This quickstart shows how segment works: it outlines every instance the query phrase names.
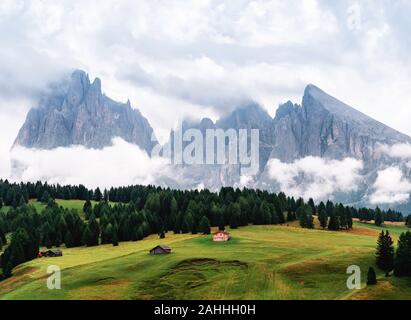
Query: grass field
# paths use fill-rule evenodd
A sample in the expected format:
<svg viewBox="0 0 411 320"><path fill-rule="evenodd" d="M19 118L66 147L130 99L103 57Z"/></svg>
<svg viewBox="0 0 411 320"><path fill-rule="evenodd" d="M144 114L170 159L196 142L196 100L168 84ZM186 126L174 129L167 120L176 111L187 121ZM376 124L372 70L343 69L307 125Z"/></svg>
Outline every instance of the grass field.
<svg viewBox="0 0 411 320"><path fill-rule="evenodd" d="M56 199L57 204L66 208L71 209L75 209L82 213L83 208L85 201L83 200L72 200ZM36 200L30 200L30 204L32 204L39 211L43 210L45 208L45 204L42 203ZM91 202L93 206L97 203L95 201L91 201Z"/></svg>
<svg viewBox="0 0 411 320"><path fill-rule="evenodd" d="M390 277L386 279L382 273L377 273L380 280L377 286L365 287L366 273L369 266L373 266L376 241L380 228L356 222L353 230L349 232L336 232L302 229L295 226L250 226L230 231L233 239L226 243L213 243L210 236L194 235L175 235L169 232L163 241L153 235L141 241L122 243L117 247L107 245L89 248L63 248L64 257L36 259L16 268L13 277L0 284L0 299L411 299L411 280ZM361 266L363 289L354 291L346 289L347 276L346 268L353 264ZM62 268L62 290L49 290L46 286L46 267L52 264ZM149 249L160 243L167 244L174 248L171 255L153 256L148 254ZM396 226L392 232L395 239L406 228Z"/></svg>
<svg viewBox="0 0 411 320"><path fill-rule="evenodd" d="M83 208L85 201L83 200L72 200L56 199L57 204L66 208L71 209L75 209L82 213ZM40 212L44 209L46 205L36 200L32 199L28 203L32 205ZM3 206L0 210L0 212L6 212L11 208L7 206ZM93 207L96 203L96 201L91 201Z"/></svg>

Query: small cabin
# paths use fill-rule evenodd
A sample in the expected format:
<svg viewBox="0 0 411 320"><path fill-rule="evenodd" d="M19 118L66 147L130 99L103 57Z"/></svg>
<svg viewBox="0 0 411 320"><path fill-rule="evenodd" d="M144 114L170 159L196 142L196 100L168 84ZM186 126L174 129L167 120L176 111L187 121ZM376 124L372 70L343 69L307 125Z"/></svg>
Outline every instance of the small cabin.
<svg viewBox="0 0 411 320"><path fill-rule="evenodd" d="M213 234L213 241L220 242L228 241L230 238L230 236L228 232L224 231L219 231Z"/></svg>
<svg viewBox="0 0 411 320"><path fill-rule="evenodd" d="M57 249L51 249L49 250L40 252L39 255L39 257L58 257L63 256L63 254L61 250Z"/></svg>
<svg viewBox="0 0 411 320"><path fill-rule="evenodd" d="M172 250L171 247L170 247L166 245L158 245L149 251L151 255L152 254L167 254L171 253Z"/></svg>

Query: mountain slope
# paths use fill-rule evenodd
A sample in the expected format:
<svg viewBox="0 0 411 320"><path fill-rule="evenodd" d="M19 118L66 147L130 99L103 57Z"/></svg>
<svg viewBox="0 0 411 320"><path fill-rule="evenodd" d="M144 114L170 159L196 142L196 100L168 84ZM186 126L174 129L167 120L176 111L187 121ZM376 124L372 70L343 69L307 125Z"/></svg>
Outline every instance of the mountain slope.
<svg viewBox="0 0 411 320"><path fill-rule="evenodd" d="M279 159L286 162L291 162L299 158L310 156L315 156L333 159L341 159L345 157L351 157L363 160L366 166L373 167L383 160L377 153L378 144L411 143L411 138L367 116L332 97L313 85L308 85L305 90L301 106L294 105L290 102L280 106L274 119L270 130L273 144L273 150L270 157Z"/></svg>
<svg viewBox="0 0 411 320"><path fill-rule="evenodd" d="M143 117L139 111L132 108L129 102L125 104L114 101L101 93L101 81L97 77L92 84L85 72L77 70L68 78L59 83L51 85L51 91L41 99L37 108L31 109L13 145L20 145L28 148L49 149L74 145L81 145L91 148L99 149L109 145L113 137L121 137L126 141L137 145L149 153L155 142L151 141L153 131L147 119Z"/></svg>
<svg viewBox="0 0 411 320"><path fill-rule="evenodd" d="M361 181L355 181L356 188L345 194L339 194L333 189L334 200L361 205L366 205L379 174L382 170L393 167L400 170L406 180L411 176L411 170L403 160L389 156L381 151L380 145L411 144L411 138L371 118L329 95L314 85L308 85L305 89L301 104L295 104L289 101L279 106L273 119L258 103L250 102L235 109L215 122L207 118L197 121L184 121L181 128L171 132L169 141L163 149L163 155L171 154L173 161L168 174L156 176L156 184L177 188L207 188L216 190L224 186L259 188L278 192L281 187L277 178L270 174L269 162L285 164L287 168L292 168L291 179L297 178L296 184L304 185L310 178L310 174L294 170L292 166L296 161L309 157L317 159L342 161L347 158L361 160L357 174L361 177ZM149 153L155 144L151 139L153 131L147 120L136 110L132 109L129 102L125 104L115 102L101 93L101 81L97 78L92 84L84 71L75 71L69 78L57 84L52 85L50 92L41 99L37 108L31 110L15 141L15 145L21 145L29 148L48 149L73 145L81 145L91 148L102 148L111 144L112 138L121 137L126 141L137 145ZM259 170L256 174L243 171L247 164L226 164L208 163L204 152L203 158L205 165L182 163L182 158L175 162L174 137L183 140L184 133L190 129L199 129L205 138L207 129L237 130L244 129L259 129ZM177 148L192 145L191 140L186 138ZM247 144L248 157L250 154L250 140ZM226 145L225 155L228 156L228 139ZM321 168L312 171L321 175ZM206 142L202 141L203 149L206 152ZM218 151L214 148L214 160ZM192 138L192 132L186 136ZM323 181L321 176L316 181Z"/></svg>

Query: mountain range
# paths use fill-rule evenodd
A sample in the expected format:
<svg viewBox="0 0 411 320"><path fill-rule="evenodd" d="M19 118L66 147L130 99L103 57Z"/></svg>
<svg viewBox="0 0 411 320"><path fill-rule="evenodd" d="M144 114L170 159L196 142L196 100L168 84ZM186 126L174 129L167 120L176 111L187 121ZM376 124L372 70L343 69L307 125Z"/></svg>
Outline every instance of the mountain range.
<svg viewBox="0 0 411 320"><path fill-rule="evenodd" d="M203 133L207 129L259 129L260 134L259 139L260 171L248 182L247 186L277 191L278 187L270 178L268 164L271 159L277 159L283 163L289 164L309 156L325 159L341 160L351 158L362 161L363 165L362 174L364 178L355 192L335 195L338 200L357 205L365 205L371 188L377 177L379 170L395 165L400 166L406 176L410 176L410 172L399 161L380 151L380 145L411 144L411 138L373 119L329 95L314 85L307 85L300 106L289 101L279 106L273 118L257 103L251 102L236 108L229 114L214 122L206 117L198 122L183 121L182 131L192 128L200 129ZM41 98L37 107L31 109L15 141L14 146L20 145L27 148L48 149L73 145L82 145L88 148L98 149L111 145L113 137L118 137L138 146L149 154L153 146L157 144L152 128L147 120L138 110L131 107L130 102L124 103L116 102L104 95L101 90L101 81L97 78L91 83L88 76L85 72L77 70L60 82L53 84L48 92ZM215 189L225 186L241 186L241 165L176 165L173 169L173 176L158 176L158 184L181 188L195 188L199 186ZM172 143L172 137L168 143Z"/></svg>
<svg viewBox="0 0 411 320"><path fill-rule="evenodd" d="M29 148L48 149L73 145L82 145L88 148L100 149L111 144L113 137L120 137L126 141L135 144L145 151L150 152L156 141L152 128L146 118L144 118L138 110L132 108L129 101L125 104L114 101L101 93L101 81L98 77L91 83L88 76L84 71L76 70L70 76L57 83L52 84L50 90L41 98L37 107L30 110L25 122L19 132L14 144Z"/></svg>

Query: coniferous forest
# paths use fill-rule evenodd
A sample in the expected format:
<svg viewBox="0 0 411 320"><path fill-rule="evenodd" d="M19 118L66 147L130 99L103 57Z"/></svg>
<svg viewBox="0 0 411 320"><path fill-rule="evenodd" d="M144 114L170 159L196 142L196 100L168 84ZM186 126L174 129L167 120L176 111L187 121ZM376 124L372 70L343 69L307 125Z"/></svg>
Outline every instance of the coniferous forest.
<svg viewBox="0 0 411 320"><path fill-rule="evenodd" d="M24 262L36 258L40 247L65 247L93 246L111 243L116 246L123 241L138 241L151 234L157 234L163 238L168 230L175 233L210 234L212 225L222 230L227 226L233 229L251 224L257 225L286 224L297 220L302 228L314 228L314 215L316 215L322 229L335 231L352 229L354 217L364 221L374 220L376 225L381 225L386 221L404 221L402 214L391 210L385 211L378 209L358 209L330 201L317 203L310 199L294 198L282 193L277 194L259 190L223 188L217 193L206 190L174 190L151 186L131 186L101 190L91 190L82 185L74 186L51 185L39 182L14 184L0 179L0 207L6 206L0 216L0 245L4 249L1 259L2 277L6 278L12 275L12 268ZM388 235L383 234L379 241L380 252L377 263L388 272L395 268L397 275L406 275L410 261L410 234L406 233L401 237L397 254L399 258L394 262L394 251ZM55 199L69 199L84 200L83 212L72 209L68 209L58 205ZM40 212L28 201L35 198L44 204L45 208Z"/></svg>

